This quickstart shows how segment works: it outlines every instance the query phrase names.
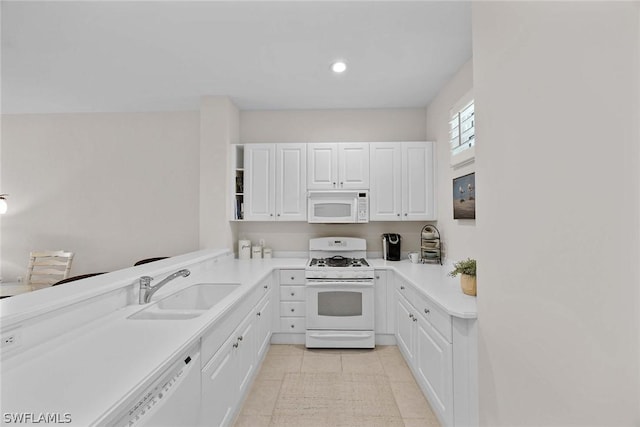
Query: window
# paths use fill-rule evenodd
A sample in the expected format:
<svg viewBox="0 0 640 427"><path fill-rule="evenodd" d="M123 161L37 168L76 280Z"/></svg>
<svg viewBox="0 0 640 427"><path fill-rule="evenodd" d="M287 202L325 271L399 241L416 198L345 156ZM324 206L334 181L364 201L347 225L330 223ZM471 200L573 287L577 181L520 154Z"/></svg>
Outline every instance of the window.
<svg viewBox="0 0 640 427"><path fill-rule="evenodd" d="M474 150L475 140L475 125L474 100L471 91L461 99L451 110L449 125L449 136L451 152L451 165L454 167L459 167L472 162L475 156Z"/></svg>

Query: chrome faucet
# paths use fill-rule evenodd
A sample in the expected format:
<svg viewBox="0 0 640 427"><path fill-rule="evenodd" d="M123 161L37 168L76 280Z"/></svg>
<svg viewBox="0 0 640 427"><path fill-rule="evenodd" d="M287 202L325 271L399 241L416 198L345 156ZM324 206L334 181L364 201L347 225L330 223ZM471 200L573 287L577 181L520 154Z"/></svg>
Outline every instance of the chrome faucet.
<svg viewBox="0 0 640 427"><path fill-rule="evenodd" d="M186 277L190 275L190 271L187 269L182 269L168 276L164 279L154 286L151 286L151 282L153 278L149 276L143 276L139 278L140 285L139 300L139 304L145 304L149 302L153 294L166 284L172 280L178 277Z"/></svg>

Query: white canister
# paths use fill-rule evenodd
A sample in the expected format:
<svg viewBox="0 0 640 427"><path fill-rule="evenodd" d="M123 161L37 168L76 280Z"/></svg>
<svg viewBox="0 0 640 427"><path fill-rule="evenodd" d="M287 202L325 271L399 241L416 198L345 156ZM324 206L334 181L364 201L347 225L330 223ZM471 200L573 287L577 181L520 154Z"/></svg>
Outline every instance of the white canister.
<svg viewBox="0 0 640 427"><path fill-rule="evenodd" d="M252 249L252 258L255 259L261 259L262 257L262 247L260 246L253 246Z"/></svg>
<svg viewBox="0 0 640 427"><path fill-rule="evenodd" d="M264 248L263 251L263 258L267 259L271 259L272 257L272 249L270 248Z"/></svg>
<svg viewBox="0 0 640 427"><path fill-rule="evenodd" d="M249 240L239 240L238 243L238 258L241 260L247 260L251 258L251 241Z"/></svg>

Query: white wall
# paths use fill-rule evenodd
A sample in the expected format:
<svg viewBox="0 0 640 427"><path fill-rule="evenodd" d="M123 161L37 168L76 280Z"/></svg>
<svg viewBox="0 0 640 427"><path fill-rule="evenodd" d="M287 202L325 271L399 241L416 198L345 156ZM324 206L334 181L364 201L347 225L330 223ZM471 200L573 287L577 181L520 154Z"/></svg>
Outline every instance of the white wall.
<svg viewBox="0 0 640 427"><path fill-rule="evenodd" d="M131 113L24 115L2 115L2 191L10 194L10 210L2 219L2 276L5 281L15 280L17 275L24 275L30 250L59 249L74 251L76 255L71 271L72 275L101 271L109 271L130 266L139 259L153 256L174 255L198 249L199 116L197 112L178 112L174 113Z"/></svg>
<svg viewBox="0 0 640 427"><path fill-rule="evenodd" d="M245 143L280 142L329 142L422 141L426 140L426 109L382 109L380 110L316 110L294 111L244 111L240 113L240 142ZM277 251L307 251L309 238L332 236L361 237L366 238L369 251L382 252L381 234L391 232L402 234L402 252L419 250L419 235L424 222L376 222L367 224L333 225L322 224L259 222L237 222L237 238L251 240L256 243L261 239L265 239L265 245Z"/></svg>
<svg viewBox="0 0 640 427"><path fill-rule="evenodd" d="M239 142L239 112L237 108L227 97L215 96L206 96L201 99L200 116L200 136L199 169L200 173L199 210L200 225L199 230L199 245L201 249L216 249L231 248L235 239L235 227L229 221L230 201L230 145Z"/></svg>
<svg viewBox="0 0 640 427"><path fill-rule="evenodd" d="M469 60L441 90L427 109L427 140L436 141L438 172L437 178L438 200L438 219L437 226L443 237L444 250L443 254L448 261L455 261L476 256L476 220L453 220L452 185L452 179L475 171L475 164L464 166L454 170L450 165L449 120L451 108L465 95L473 88L473 61Z"/></svg>
<svg viewBox="0 0 640 427"><path fill-rule="evenodd" d="M480 416L482 426L563 425L627 426L640 425L639 364L639 217L639 94L638 2L473 2L474 89L477 121L476 178L479 190L477 220Z"/></svg>

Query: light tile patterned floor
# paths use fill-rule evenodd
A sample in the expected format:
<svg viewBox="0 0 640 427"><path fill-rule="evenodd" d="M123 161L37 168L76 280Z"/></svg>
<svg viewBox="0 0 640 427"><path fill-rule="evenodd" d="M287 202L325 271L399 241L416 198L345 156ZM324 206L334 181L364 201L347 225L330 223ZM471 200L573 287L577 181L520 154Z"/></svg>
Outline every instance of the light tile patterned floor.
<svg viewBox="0 0 640 427"><path fill-rule="evenodd" d="M353 427L415 427L419 426L436 427L439 423L415 381L397 346L379 346L372 350L342 349L307 349L301 345L271 345L261 369L235 423L235 427L306 427L311 426L326 427L330 426Z"/></svg>

